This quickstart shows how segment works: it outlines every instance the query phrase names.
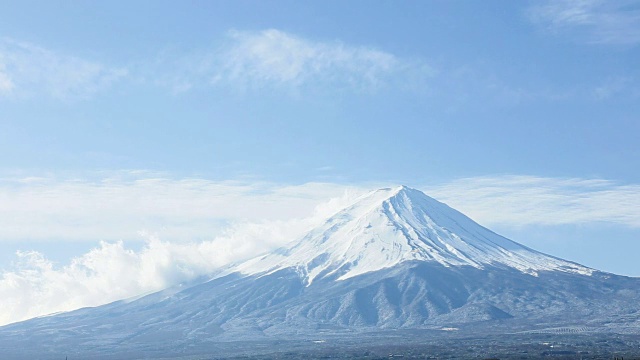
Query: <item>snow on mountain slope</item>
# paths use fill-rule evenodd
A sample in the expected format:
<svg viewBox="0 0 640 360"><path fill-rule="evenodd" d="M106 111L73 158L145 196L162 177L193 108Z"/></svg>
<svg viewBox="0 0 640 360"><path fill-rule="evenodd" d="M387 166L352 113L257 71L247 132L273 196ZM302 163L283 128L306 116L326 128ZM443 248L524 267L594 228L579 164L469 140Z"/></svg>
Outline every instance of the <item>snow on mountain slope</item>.
<svg viewBox="0 0 640 360"><path fill-rule="evenodd" d="M320 226L295 243L269 254L255 258L230 269L224 273L239 272L249 275L268 274L286 268L295 268L309 286L315 279L331 276L341 280L390 267L406 261L416 260L439 263L448 266L466 265L481 269L490 266L515 268L521 272L536 276L539 271L558 271L588 275L592 275L592 269L540 253L493 233L459 212L417 190L402 186L395 188L379 189L363 196L350 206L337 213Z"/></svg>

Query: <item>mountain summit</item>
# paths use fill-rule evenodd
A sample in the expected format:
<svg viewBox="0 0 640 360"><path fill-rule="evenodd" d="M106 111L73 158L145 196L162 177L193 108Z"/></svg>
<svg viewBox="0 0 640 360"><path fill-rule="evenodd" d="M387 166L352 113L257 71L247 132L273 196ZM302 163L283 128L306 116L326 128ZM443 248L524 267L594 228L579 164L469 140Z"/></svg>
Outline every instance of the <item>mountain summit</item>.
<svg viewBox="0 0 640 360"><path fill-rule="evenodd" d="M290 245L223 270L198 282L185 284L143 297L36 319L0 327L0 353L12 359L55 358L73 348L82 358L144 358L220 354L221 349L229 349L231 355L237 355L243 341L291 340L326 339L358 341L359 337L380 337L380 332L390 330L428 331L430 338L452 330L464 336L542 333L609 333L640 334L640 280L605 273L537 252L492 232L455 210L415 190L402 186L377 190L363 196Z"/></svg>
<svg viewBox="0 0 640 360"><path fill-rule="evenodd" d="M470 266L481 269L487 266L500 266L513 268L528 274L535 275L540 271L559 271L589 275L594 271L583 266L546 255L528 248L494 233L478 224L461 213L415 189L404 186L385 188L373 191L359 198L351 205L336 214L298 241L273 253L253 259L230 270L250 275L271 273L285 268L294 267L310 285L317 278L329 277L341 280L395 266L403 262L415 260L440 263L445 266Z"/></svg>

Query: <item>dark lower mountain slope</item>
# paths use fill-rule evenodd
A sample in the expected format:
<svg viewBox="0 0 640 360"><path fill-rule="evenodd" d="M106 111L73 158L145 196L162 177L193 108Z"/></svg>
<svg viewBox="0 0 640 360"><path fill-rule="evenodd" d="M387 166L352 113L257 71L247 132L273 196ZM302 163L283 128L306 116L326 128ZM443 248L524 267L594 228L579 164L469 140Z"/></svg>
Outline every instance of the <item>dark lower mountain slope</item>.
<svg viewBox="0 0 640 360"><path fill-rule="evenodd" d="M447 329L473 333L480 329L484 332L539 332L561 327L572 327L584 332L637 332L640 325L640 280L600 273L589 276L550 272L543 272L534 276L506 268L477 269L472 267L448 267L418 261L340 281L328 278L306 287L296 271L283 270L261 277L233 274L197 285L178 292L161 292L130 302L122 301L99 307L83 309L69 313L35 319L3 327L0 331L0 352L20 356L42 358L44 354L59 355L69 351L97 356L133 357L156 352L167 354L213 351L219 343L265 339L308 339L345 334L355 336L359 333L401 328Z"/></svg>

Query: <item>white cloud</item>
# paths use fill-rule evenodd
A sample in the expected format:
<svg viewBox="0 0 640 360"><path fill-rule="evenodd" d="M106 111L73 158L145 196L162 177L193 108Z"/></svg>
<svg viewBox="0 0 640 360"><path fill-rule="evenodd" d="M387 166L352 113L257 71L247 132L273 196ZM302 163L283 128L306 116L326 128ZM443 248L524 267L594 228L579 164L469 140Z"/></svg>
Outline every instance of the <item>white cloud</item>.
<svg viewBox="0 0 640 360"><path fill-rule="evenodd" d="M14 87L14 85L10 77L4 72L4 68L3 64L0 63L0 95L7 95L11 93Z"/></svg>
<svg viewBox="0 0 640 360"><path fill-rule="evenodd" d="M625 98L636 98L640 96L640 86L636 85L635 77L611 77L607 78L599 85L594 88L593 93L593 97L598 100L603 100Z"/></svg>
<svg viewBox="0 0 640 360"><path fill-rule="evenodd" d="M260 32L244 32L234 31L229 34L234 43L223 55L224 59L223 67L215 79L224 79L234 82L248 83L259 86L267 84L283 84L298 86L311 81L322 81L338 83L357 87L374 88L384 81L386 76L397 71L404 64L393 55L373 48L348 46L342 43L316 42L298 37L278 30L271 29Z"/></svg>
<svg viewBox="0 0 640 360"><path fill-rule="evenodd" d="M541 225L582 224L597 222L608 222L640 229L640 185L619 185L611 181L596 179L570 179L527 176L493 176L460 179L440 186L430 187L426 191L436 198L459 210L484 225L501 225L512 226Z"/></svg>
<svg viewBox="0 0 640 360"><path fill-rule="evenodd" d="M230 223L264 221L287 220L311 215L318 204L345 191L345 186L333 184L311 183L295 186L280 186L272 184L252 184L236 182L219 182L202 179L173 179L141 173L137 175L132 173L96 180L41 178L6 179L0 183L0 240L63 240L86 241L133 239L142 231L160 236L167 240L211 239Z"/></svg>
<svg viewBox="0 0 640 360"><path fill-rule="evenodd" d="M640 44L640 2L632 0L614 1L590 0L554 0L536 4L529 11L529 15L534 22L542 25L552 31L582 31L588 36L588 40L595 43L612 44Z"/></svg>
<svg viewBox="0 0 640 360"><path fill-rule="evenodd" d="M18 257L14 267L0 276L0 304L3 310L0 314L0 325L42 315L89 306L94 306L129 297L160 290L211 272L230 261L241 258L260 250L264 251L274 245L268 243L256 249L255 239L244 243L241 235L232 242L223 237L219 240L177 244L150 238L144 248L138 251L127 249L122 242L107 243L103 242L98 247L79 257L75 258L67 265L60 267L51 262L42 253L27 251L18 253Z"/></svg>
<svg viewBox="0 0 640 360"><path fill-rule="evenodd" d="M224 258L243 251L224 247L212 242L203 242L195 244L173 244L151 239L143 249L138 252L125 248L122 242L110 243L101 243L99 247L73 260L65 267L57 267L40 253L34 252L19 252L17 262L12 270L4 272L0 278L0 301L3 310L0 314L0 325L45 314L88 306L93 306L128 297L161 289L212 271L222 264Z"/></svg>
<svg viewBox="0 0 640 360"><path fill-rule="evenodd" d="M0 94L27 97L37 95L44 95L59 99L68 99L85 98L110 85L115 81L126 75L127 71L122 68L112 68L97 62L63 54L33 44L7 39L0 39Z"/></svg>
<svg viewBox="0 0 640 360"><path fill-rule="evenodd" d="M189 90L203 78L210 79L210 83L221 85L231 85L238 88L280 88L297 89L304 86L331 85L333 89L348 89L360 91L373 91L393 83L398 84L418 83L422 79L433 75L433 69L423 62L400 58L390 53L371 47L349 45L341 42L315 41L274 29L268 29L260 32L238 31L230 31L225 44L215 51L189 55L174 62L171 70L159 82L178 92Z"/></svg>

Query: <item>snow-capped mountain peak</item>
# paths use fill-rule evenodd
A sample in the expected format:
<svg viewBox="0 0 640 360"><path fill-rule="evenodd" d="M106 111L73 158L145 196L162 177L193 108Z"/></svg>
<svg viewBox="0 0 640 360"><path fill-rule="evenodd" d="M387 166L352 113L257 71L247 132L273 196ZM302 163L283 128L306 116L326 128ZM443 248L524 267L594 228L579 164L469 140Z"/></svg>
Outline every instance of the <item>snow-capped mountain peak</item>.
<svg viewBox="0 0 640 360"><path fill-rule="evenodd" d="M593 270L580 265L549 256L530 249L494 233L457 211L417 190L403 186L392 188L385 188L373 191L363 196L294 243L269 254L257 257L231 269L246 274L268 274L284 268L294 268L311 284L315 279L330 276L343 280L366 273L392 267L406 261L413 260L435 262L448 266L470 266L481 269L487 266L508 267L533 275L540 271L561 271L590 275Z"/></svg>

